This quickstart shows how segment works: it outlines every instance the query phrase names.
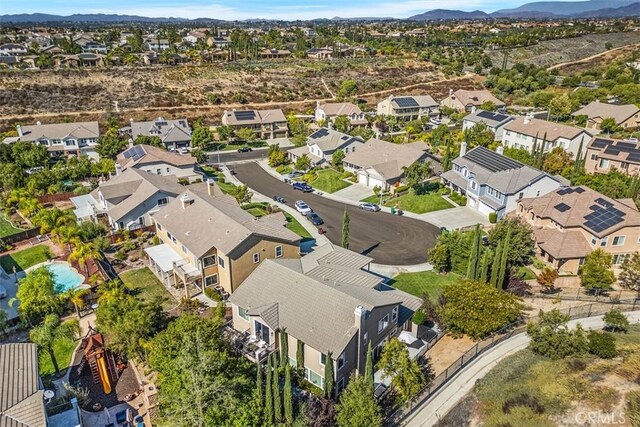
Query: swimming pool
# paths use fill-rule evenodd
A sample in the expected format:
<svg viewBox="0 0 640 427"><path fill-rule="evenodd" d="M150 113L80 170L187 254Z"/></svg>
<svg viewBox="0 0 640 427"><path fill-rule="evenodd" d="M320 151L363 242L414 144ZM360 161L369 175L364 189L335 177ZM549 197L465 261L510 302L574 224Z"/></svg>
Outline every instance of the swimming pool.
<svg viewBox="0 0 640 427"><path fill-rule="evenodd" d="M56 289L63 293L68 290L81 285L84 281L84 277L81 275L67 263L63 262L57 262L46 265L46 268L53 273L56 285Z"/></svg>

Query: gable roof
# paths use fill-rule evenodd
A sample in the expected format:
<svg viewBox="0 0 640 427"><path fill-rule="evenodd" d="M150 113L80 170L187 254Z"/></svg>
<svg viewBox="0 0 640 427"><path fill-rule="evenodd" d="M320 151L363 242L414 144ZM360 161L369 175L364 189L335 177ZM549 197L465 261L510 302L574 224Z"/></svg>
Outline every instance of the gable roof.
<svg viewBox="0 0 640 427"><path fill-rule="evenodd" d="M175 152L171 152L164 149L144 144L139 144L135 155L126 157L126 154L129 150L122 153L118 154L116 161L125 169L133 167L156 163L164 163L179 167L182 166L194 166L198 161L190 154L180 154Z"/></svg>
<svg viewBox="0 0 640 427"><path fill-rule="evenodd" d="M152 215L155 220L187 247L189 251L199 258L215 247L227 255L232 256L235 249L252 236L273 239L293 243L299 241L300 237L285 227L286 219L282 214L274 214L256 218L240 207L233 197L222 194L218 187L212 183L201 183L182 188L181 196L169 202L167 206ZM208 184L214 189L213 195L208 195ZM183 206L183 196L188 202Z"/></svg>
<svg viewBox="0 0 640 427"><path fill-rule="evenodd" d="M318 107L325 112L326 115L331 117L334 116L346 115L349 116L354 115L358 115L362 114L361 109L356 105L347 101L342 103L331 103L319 104Z"/></svg>
<svg viewBox="0 0 640 427"><path fill-rule="evenodd" d="M465 116L463 120L472 122L473 123L483 123L492 128L496 128L509 122L514 119L511 115L495 112L486 111L481 109L477 109L477 110Z"/></svg>
<svg viewBox="0 0 640 427"><path fill-rule="evenodd" d="M21 141L31 142L36 141L41 138L52 139L63 139L67 137L82 138L99 138L99 126L97 121L93 122L62 123L52 124L41 124L21 126L22 135L20 138Z"/></svg>
<svg viewBox="0 0 640 427"><path fill-rule="evenodd" d="M365 143L360 137L354 137L331 129L321 128L320 129L311 134L307 139L307 145L317 145L323 152L332 151L349 144L353 142Z"/></svg>
<svg viewBox="0 0 640 427"><path fill-rule="evenodd" d="M172 120L166 120L160 116L155 121L138 122L132 121L130 124L131 134L133 139L140 135L151 136L157 136L161 139L163 143L167 143L187 141L191 141L191 129L186 119Z"/></svg>
<svg viewBox="0 0 640 427"><path fill-rule="evenodd" d="M240 110L224 111L224 118L229 125L235 125L268 124L280 122L286 122L286 117L281 109L272 109L268 110Z"/></svg>
<svg viewBox="0 0 640 427"><path fill-rule="evenodd" d="M632 104L618 105L594 101L571 114L575 117L576 116L585 115L589 118L601 118L599 119L613 118L617 124L621 124L632 116L640 112L640 108Z"/></svg>
<svg viewBox="0 0 640 427"><path fill-rule="evenodd" d="M598 157L616 160L629 163L640 164L640 143L626 140L620 140L603 138L596 136L591 139L587 146L587 149L598 150Z"/></svg>
<svg viewBox="0 0 640 427"><path fill-rule="evenodd" d="M344 161L364 169L371 168L380 174L385 180L396 179L404 174L403 167L407 167L427 156L426 152L418 148L418 145L410 144L396 144L381 140L372 138L357 148L356 150L346 154Z"/></svg>
<svg viewBox="0 0 640 427"><path fill-rule="evenodd" d="M31 343L12 343L10 344L0 344L0 427L45 427L47 423L45 413L43 392L38 375L38 358L36 345Z"/></svg>
<svg viewBox="0 0 640 427"><path fill-rule="evenodd" d="M498 107L502 107L506 105L503 101L500 100L492 94L487 90L469 90L459 89L452 93L453 97L458 99L463 105L468 106L468 105L479 106L486 102L491 102Z"/></svg>
<svg viewBox="0 0 640 427"><path fill-rule="evenodd" d="M438 105L438 104L431 96L427 95L418 95L416 96L395 96L391 98L391 102L394 108L415 108L434 107Z"/></svg>
<svg viewBox="0 0 640 427"><path fill-rule="evenodd" d="M546 136L546 141L555 141L560 138L564 138L572 140L581 134L584 133L590 137L591 135L587 130L558 123L530 117L520 116L507 124L503 129L533 137L537 136L540 141Z"/></svg>

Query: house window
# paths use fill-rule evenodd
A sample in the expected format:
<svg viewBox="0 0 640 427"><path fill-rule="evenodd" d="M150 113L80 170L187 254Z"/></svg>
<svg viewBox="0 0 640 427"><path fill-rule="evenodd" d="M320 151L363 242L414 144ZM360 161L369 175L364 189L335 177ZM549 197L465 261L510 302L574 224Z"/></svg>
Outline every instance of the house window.
<svg viewBox="0 0 640 427"><path fill-rule="evenodd" d="M592 245L596 245L597 244L597 240L596 236L592 236L591 243Z"/></svg>
<svg viewBox="0 0 640 427"><path fill-rule="evenodd" d="M592 160L596 160L598 159L597 154L593 153L592 152L590 159Z"/></svg>
<svg viewBox="0 0 640 427"><path fill-rule="evenodd" d="M605 237L601 239L600 244L601 247L605 247L607 244L608 240L608 236L605 236Z"/></svg>
<svg viewBox="0 0 640 427"><path fill-rule="evenodd" d="M614 265L618 265L623 264L625 260L629 257L629 254L615 254L613 258L613 263Z"/></svg>
<svg viewBox="0 0 640 427"><path fill-rule="evenodd" d="M378 325L378 333L380 333L386 329L389 325L389 314L385 315L383 319L379 320Z"/></svg>
<svg viewBox="0 0 640 427"><path fill-rule="evenodd" d="M325 354L324 353L320 353L320 364L324 366L325 364L326 366L326 358L327 358Z"/></svg>
<svg viewBox="0 0 640 427"><path fill-rule="evenodd" d="M275 257L278 258L283 256L283 247L280 245L275 247Z"/></svg>
<svg viewBox="0 0 640 427"><path fill-rule="evenodd" d="M260 262L260 254L258 253L254 253L253 256L253 263L255 264Z"/></svg>
<svg viewBox="0 0 640 427"><path fill-rule="evenodd" d="M609 165L609 160L607 159L600 159L599 166L601 168L607 168Z"/></svg>
<svg viewBox="0 0 640 427"><path fill-rule="evenodd" d="M518 199L522 199L524 195L524 193L522 192L520 192L518 198Z"/></svg>
<svg viewBox="0 0 640 427"><path fill-rule="evenodd" d="M157 203L159 205L157 206L162 206L167 204L168 203L168 199L165 197L166 198L159 199Z"/></svg>
<svg viewBox="0 0 640 427"><path fill-rule="evenodd" d="M249 321L249 316L247 310L241 307L238 307L238 316L247 321Z"/></svg>
<svg viewBox="0 0 640 427"><path fill-rule="evenodd" d="M265 343L270 344L270 328L256 320L254 326L255 324L255 334L258 339L265 342Z"/></svg>
<svg viewBox="0 0 640 427"><path fill-rule="evenodd" d="M161 170L159 167L156 171L157 174L160 175L161 175Z"/></svg>
<svg viewBox="0 0 640 427"><path fill-rule="evenodd" d="M205 279L205 286L207 287L216 285L219 283L217 274L213 274L215 275L207 276Z"/></svg>
<svg viewBox="0 0 640 427"><path fill-rule="evenodd" d="M341 378L337 383L336 389L336 393L340 394L339 393L344 389L344 378Z"/></svg>
<svg viewBox="0 0 640 427"><path fill-rule="evenodd" d="M392 321L395 322L397 321L398 317L398 308L397 306L393 308L392 313Z"/></svg>
<svg viewBox="0 0 640 427"><path fill-rule="evenodd" d="M344 353L338 358L337 363L337 369L339 370L345 365L346 359Z"/></svg>
<svg viewBox="0 0 640 427"><path fill-rule="evenodd" d="M161 224L157 223L156 224L157 230L161 231L162 229L162 228Z"/></svg>
<svg viewBox="0 0 640 427"><path fill-rule="evenodd" d="M368 343L368 334L369 333L365 332L363 338L363 343L366 344Z"/></svg>
<svg viewBox="0 0 640 427"><path fill-rule="evenodd" d="M172 240L173 241L175 240L171 233L167 232L167 235L168 239Z"/></svg>
<svg viewBox="0 0 640 427"><path fill-rule="evenodd" d="M170 169L168 166L166 169L167 174L168 173L170 173Z"/></svg>
<svg viewBox="0 0 640 427"><path fill-rule="evenodd" d="M215 255L213 256L208 256L204 258L203 259L203 263L204 267L208 267L216 264L216 257Z"/></svg>
<svg viewBox="0 0 640 427"><path fill-rule="evenodd" d="M470 180L470 186L472 190L476 190L477 188L477 182L472 180L471 182Z"/></svg>
<svg viewBox="0 0 640 427"><path fill-rule="evenodd" d="M181 249L183 252L183 253L187 254L188 252L187 253L187 248L183 245L181 245Z"/></svg>
<svg viewBox="0 0 640 427"><path fill-rule="evenodd" d="M613 240L613 246L620 246L624 245L626 236L615 236Z"/></svg>
<svg viewBox="0 0 640 427"><path fill-rule="evenodd" d="M323 384L323 380L322 376L321 376L315 372L307 368L305 368L305 377L309 382L322 389L323 389L324 385Z"/></svg>
<svg viewBox="0 0 640 427"><path fill-rule="evenodd" d="M224 259L222 257L218 256L218 265L223 268L225 268L224 261Z"/></svg>

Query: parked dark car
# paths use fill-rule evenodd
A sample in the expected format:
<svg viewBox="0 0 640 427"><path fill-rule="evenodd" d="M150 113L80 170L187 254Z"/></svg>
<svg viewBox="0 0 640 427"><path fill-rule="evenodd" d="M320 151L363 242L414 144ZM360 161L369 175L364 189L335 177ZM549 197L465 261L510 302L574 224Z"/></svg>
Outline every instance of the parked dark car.
<svg viewBox="0 0 640 427"><path fill-rule="evenodd" d="M305 192L311 192L314 190L313 189L309 184L297 182L292 185L292 186L294 190L297 190Z"/></svg>
<svg viewBox="0 0 640 427"><path fill-rule="evenodd" d="M314 212L312 212L308 214L307 213L306 217L312 224L318 226L324 224L324 222L322 218L316 213Z"/></svg>
<svg viewBox="0 0 640 427"><path fill-rule="evenodd" d="M281 203L286 204L286 200L281 196L277 195L274 195L272 199L277 202Z"/></svg>
<svg viewBox="0 0 640 427"><path fill-rule="evenodd" d="M240 153L251 152L253 148L245 146L238 149L237 152Z"/></svg>

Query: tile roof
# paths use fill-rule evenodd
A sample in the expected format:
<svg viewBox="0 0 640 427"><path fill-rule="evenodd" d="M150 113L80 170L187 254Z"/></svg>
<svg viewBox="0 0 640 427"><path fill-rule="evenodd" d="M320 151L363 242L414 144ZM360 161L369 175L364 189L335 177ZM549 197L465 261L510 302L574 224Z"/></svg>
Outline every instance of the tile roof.
<svg viewBox="0 0 640 427"><path fill-rule="evenodd" d="M98 121L92 122L61 123L53 124L45 124L27 125L21 126L22 136L19 140L30 142L35 141L41 138L52 139L63 139L67 137L82 138L97 138L100 136Z"/></svg>
<svg viewBox="0 0 640 427"><path fill-rule="evenodd" d="M169 143L187 141L191 141L191 129L186 119L172 120L168 120L158 117L155 121L137 122L134 121L130 123L131 133L133 139L140 135L149 136L157 136L161 139L163 143Z"/></svg>
<svg viewBox="0 0 640 427"><path fill-rule="evenodd" d="M633 104L619 105L594 101L574 112L572 116L576 116L585 115L590 118L598 118L602 119L611 118L615 119L617 125L622 123L634 115L640 112L640 108Z"/></svg>
<svg viewBox="0 0 640 427"><path fill-rule="evenodd" d="M230 125L270 124L286 122L286 117L281 109L272 109L268 110L238 110L226 111L223 113L226 122Z"/></svg>
<svg viewBox="0 0 640 427"><path fill-rule="evenodd" d="M534 234L536 242L540 248L552 256L557 259L564 259L581 258L592 252L593 249L585 237L580 231L573 229L562 231L555 229L543 229L534 229Z"/></svg>
<svg viewBox="0 0 640 427"><path fill-rule="evenodd" d="M351 116L352 115L358 115L362 114L361 109L356 105L352 103L348 102L342 103L330 103L320 104L319 108L323 110L328 117L338 116L343 115Z"/></svg>
<svg viewBox="0 0 640 427"><path fill-rule="evenodd" d="M321 128L310 135L307 139L307 145L312 145L316 144L323 152L328 151L332 151L349 144L355 141L363 143L365 142L358 137L353 137L347 134L342 133L335 130L325 128Z"/></svg>
<svg viewBox="0 0 640 427"><path fill-rule="evenodd" d="M119 154L116 159L117 163L121 165L125 169L140 165L144 165L156 163L164 163L179 167L184 166L195 165L198 161L190 154L180 154L175 152L171 152L164 149L145 144L141 144L137 146L140 147L142 155L140 156L125 158L124 152Z"/></svg>
<svg viewBox="0 0 640 427"><path fill-rule="evenodd" d="M599 150L598 157L616 160L629 163L640 164L640 143L629 141L604 138L596 136L589 141L587 148L593 150Z"/></svg>
<svg viewBox="0 0 640 427"><path fill-rule="evenodd" d="M555 141L560 138L574 139L582 133L592 136L589 132L584 129L539 119L520 116L507 124L503 129L533 137L538 137L540 142L546 136L546 141Z"/></svg>
<svg viewBox="0 0 640 427"><path fill-rule="evenodd" d="M497 107L501 107L506 105L505 103L497 98L487 90L468 90L458 89L453 94L464 106L470 105L479 106L485 102L493 102Z"/></svg>

